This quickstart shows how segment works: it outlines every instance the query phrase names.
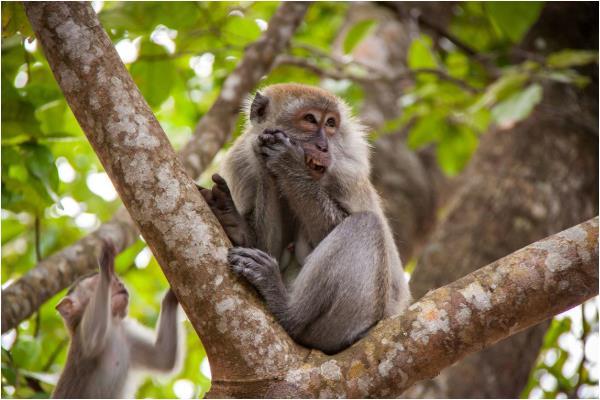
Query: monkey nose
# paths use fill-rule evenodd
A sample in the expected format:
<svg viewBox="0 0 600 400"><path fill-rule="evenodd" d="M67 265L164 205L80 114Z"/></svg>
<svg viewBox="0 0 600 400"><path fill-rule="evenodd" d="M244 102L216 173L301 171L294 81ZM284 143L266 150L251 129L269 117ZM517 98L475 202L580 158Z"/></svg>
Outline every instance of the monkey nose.
<svg viewBox="0 0 600 400"><path fill-rule="evenodd" d="M322 143L324 144L318 143L315 144L315 145L319 151L324 152L328 152L328 147L327 143Z"/></svg>

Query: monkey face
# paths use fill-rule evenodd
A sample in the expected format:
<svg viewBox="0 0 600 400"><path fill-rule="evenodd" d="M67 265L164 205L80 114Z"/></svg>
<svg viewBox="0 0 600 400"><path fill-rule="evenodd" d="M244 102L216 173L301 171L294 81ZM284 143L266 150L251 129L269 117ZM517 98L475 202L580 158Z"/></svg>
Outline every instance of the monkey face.
<svg viewBox="0 0 600 400"><path fill-rule="evenodd" d="M115 277L112 278L111 285L111 307L113 316L123 318L127 315L127 311L129 296L128 292L125 286L122 281Z"/></svg>
<svg viewBox="0 0 600 400"><path fill-rule="evenodd" d="M302 108L295 113L292 123L293 128L289 133L300 145L304 149L306 166L310 169L314 177L318 179L327 171L332 161L329 143L338 133L339 121L340 117L338 112L325 108L309 107L311 108Z"/></svg>
<svg viewBox="0 0 600 400"><path fill-rule="evenodd" d="M333 167L336 157L347 142L363 142L360 129L352 132L347 131L347 121L342 121L350 115L349 107L340 99L325 90L315 87L290 83L292 84L277 84L266 87L262 92L257 92L248 110L251 129L255 134L260 135L268 130L272 130L284 132L295 143L303 149L305 165L315 179L319 179Z"/></svg>
<svg viewBox="0 0 600 400"><path fill-rule="evenodd" d="M97 274L84 279L78 283L74 290L61 300L56 308L60 313L68 326L75 326L80 320L94 293L100 281L100 276ZM128 292L121 280L114 275L111 281L111 299L110 297L112 315L115 317L124 318L127 313L128 299L129 297Z"/></svg>

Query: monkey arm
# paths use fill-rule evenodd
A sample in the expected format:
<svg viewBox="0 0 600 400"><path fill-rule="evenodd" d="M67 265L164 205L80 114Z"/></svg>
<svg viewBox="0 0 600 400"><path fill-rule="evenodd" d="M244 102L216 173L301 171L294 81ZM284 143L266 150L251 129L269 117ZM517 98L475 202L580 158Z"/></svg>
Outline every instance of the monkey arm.
<svg viewBox="0 0 600 400"><path fill-rule="evenodd" d="M280 179L278 182L280 188L287 200L294 214L300 221L309 240L311 245L315 246L320 242L338 225L349 215L318 182L314 181L309 175L294 174L292 179Z"/></svg>
<svg viewBox="0 0 600 400"><path fill-rule="evenodd" d="M266 169L275 177L276 184L288 202L293 212L299 219L312 245L315 246L345 218L350 214L340 206L320 183L314 178L305 162L304 150L284 133L279 131L260 134L258 138L255 150L264 161Z"/></svg>
<svg viewBox="0 0 600 400"><path fill-rule="evenodd" d="M163 372L171 372L175 367L180 354L179 347L179 329L177 321L177 310L178 302L172 290L169 290L162 301L161 312L157 326L157 330L156 341L144 334L141 328L132 324L127 325L126 331L131 350L131 356L132 364L136 367L147 368Z"/></svg>
<svg viewBox="0 0 600 400"><path fill-rule="evenodd" d="M106 259L104 256L100 263L100 280L91 299L84 312L82 319L80 332L82 343L83 352L86 357L94 357L101 353L106 346L111 329L111 298L110 294L111 270L111 265L114 269L113 259Z"/></svg>

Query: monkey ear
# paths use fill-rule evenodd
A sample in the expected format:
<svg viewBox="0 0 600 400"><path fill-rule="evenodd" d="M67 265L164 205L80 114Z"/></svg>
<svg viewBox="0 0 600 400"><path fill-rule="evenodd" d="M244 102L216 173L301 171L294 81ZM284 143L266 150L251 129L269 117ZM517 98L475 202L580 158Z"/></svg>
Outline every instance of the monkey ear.
<svg viewBox="0 0 600 400"><path fill-rule="evenodd" d="M68 319L72 316L74 309L74 304L73 300L69 297L65 297L56 305L56 309L61 315L64 319Z"/></svg>
<svg viewBox="0 0 600 400"><path fill-rule="evenodd" d="M252 102L250 109L250 118L251 122L259 123L263 122L266 118L266 114L267 108L269 102L269 98L263 95L259 92L257 92Z"/></svg>

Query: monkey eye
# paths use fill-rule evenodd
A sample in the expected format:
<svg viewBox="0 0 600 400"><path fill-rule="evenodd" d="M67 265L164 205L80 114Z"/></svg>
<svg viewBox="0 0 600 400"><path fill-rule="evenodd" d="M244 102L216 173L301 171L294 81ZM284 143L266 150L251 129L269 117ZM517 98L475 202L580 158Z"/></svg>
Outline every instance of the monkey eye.
<svg viewBox="0 0 600 400"><path fill-rule="evenodd" d="M303 119L308 122L312 124L317 124L317 121L314 115L309 113L305 115L304 115Z"/></svg>
<svg viewBox="0 0 600 400"><path fill-rule="evenodd" d="M327 119L326 124L329 127L334 127L336 126L336 122L334 118L331 117Z"/></svg>

